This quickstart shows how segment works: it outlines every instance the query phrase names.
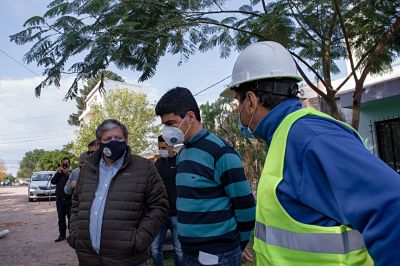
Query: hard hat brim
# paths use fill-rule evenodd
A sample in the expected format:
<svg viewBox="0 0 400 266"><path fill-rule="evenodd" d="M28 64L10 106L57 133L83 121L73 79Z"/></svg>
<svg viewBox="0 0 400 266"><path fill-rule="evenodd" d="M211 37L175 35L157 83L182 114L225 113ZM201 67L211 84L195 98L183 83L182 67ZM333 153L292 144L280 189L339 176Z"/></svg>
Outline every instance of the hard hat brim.
<svg viewBox="0 0 400 266"><path fill-rule="evenodd" d="M229 85L225 90L220 93L220 96L227 98L235 99L236 93L234 89L238 87L244 83L236 83L238 84ZM301 82L302 80L303 79L299 76L280 76L282 77L264 78L256 78L245 81L247 82L245 83L259 80L277 79L286 78L290 78L296 80L298 81L296 82Z"/></svg>
<svg viewBox="0 0 400 266"><path fill-rule="evenodd" d="M235 87L229 86L231 87L227 87L224 91L223 90L220 94L221 97L233 99L235 98L236 92L232 89Z"/></svg>

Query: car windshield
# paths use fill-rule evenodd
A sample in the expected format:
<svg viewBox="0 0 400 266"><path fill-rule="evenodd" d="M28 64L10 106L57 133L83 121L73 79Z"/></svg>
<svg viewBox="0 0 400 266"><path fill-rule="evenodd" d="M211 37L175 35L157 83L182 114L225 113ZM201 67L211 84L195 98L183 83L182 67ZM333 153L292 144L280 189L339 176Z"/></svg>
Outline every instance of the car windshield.
<svg viewBox="0 0 400 266"><path fill-rule="evenodd" d="M50 173L46 173L48 174L34 174L32 177L32 181L47 181L54 175Z"/></svg>

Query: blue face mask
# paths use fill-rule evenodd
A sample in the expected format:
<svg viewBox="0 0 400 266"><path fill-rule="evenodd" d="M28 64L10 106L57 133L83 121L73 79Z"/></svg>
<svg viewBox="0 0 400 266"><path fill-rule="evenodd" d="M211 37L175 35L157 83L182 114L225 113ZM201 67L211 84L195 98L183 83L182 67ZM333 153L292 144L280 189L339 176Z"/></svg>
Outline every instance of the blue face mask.
<svg viewBox="0 0 400 266"><path fill-rule="evenodd" d="M116 140L113 140L107 143L100 143L100 145L99 149L103 155L107 157L113 161L115 161L122 157L127 148L127 143L124 141L121 142Z"/></svg>
<svg viewBox="0 0 400 266"><path fill-rule="evenodd" d="M238 114L238 122L239 128L242 134L245 138L255 138L248 125L247 127L242 124L241 119L241 112L245 103L247 99L248 98L246 98L242 105L242 106ZM250 125L253 119L254 115L254 113L253 113L250 120L249 125Z"/></svg>

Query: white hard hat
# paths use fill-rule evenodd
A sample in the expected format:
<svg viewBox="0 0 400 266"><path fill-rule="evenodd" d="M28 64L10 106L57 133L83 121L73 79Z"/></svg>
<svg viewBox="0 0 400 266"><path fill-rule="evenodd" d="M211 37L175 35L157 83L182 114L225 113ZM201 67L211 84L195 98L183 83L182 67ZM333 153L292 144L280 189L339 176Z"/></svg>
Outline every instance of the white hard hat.
<svg viewBox="0 0 400 266"><path fill-rule="evenodd" d="M230 85L220 94L224 97L234 98L235 94L233 88L237 87L241 84L251 81L274 78L292 78L301 81L302 77L298 74L295 62L289 51L280 44L272 41L265 41L252 44L243 50L236 61L233 68Z"/></svg>

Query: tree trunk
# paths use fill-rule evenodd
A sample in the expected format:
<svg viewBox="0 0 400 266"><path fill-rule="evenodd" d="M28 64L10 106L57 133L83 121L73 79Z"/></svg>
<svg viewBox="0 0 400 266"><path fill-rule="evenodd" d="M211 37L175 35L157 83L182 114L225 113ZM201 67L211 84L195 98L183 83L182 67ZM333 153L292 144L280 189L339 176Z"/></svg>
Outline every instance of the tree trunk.
<svg viewBox="0 0 400 266"><path fill-rule="evenodd" d="M328 106L330 111L330 115L336 119L340 120L340 115L335 99L335 92L328 89L326 97L323 98Z"/></svg>
<svg viewBox="0 0 400 266"><path fill-rule="evenodd" d="M352 111L353 109L352 116L352 125L354 129L358 130L360 118L361 103L361 99L363 91L363 85L361 82L357 82L355 85L355 89L353 97L353 102Z"/></svg>

